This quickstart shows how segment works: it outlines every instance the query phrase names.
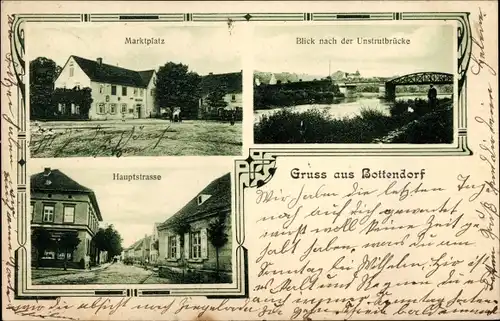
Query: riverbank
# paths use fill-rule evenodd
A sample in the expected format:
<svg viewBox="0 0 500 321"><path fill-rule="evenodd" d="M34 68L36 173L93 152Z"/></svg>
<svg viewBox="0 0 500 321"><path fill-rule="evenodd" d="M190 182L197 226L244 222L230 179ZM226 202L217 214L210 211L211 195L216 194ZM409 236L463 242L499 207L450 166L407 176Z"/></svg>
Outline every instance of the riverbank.
<svg viewBox="0 0 500 321"><path fill-rule="evenodd" d="M416 99L412 100L395 102L386 112L372 108L362 108L359 114L353 117L334 118L327 110L311 109L299 112L288 109L284 109L269 115L263 115L258 123L254 123L254 142L258 144L320 143L374 143L378 142L391 143L426 144L451 143L453 138L453 122L452 103L451 99L440 99L436 107L430 109L426 100ZM398 135L387 136L396 130Z"/></svg>

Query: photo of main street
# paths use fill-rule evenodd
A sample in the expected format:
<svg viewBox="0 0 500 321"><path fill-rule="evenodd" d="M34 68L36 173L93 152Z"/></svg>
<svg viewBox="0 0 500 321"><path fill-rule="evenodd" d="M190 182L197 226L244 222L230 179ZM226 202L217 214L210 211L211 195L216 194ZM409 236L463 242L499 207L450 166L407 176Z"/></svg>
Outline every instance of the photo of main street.
<svg viewBox="0 0 500 321"><path fill-rule="evenodd" d="M258 26L254 35L255 59L254 82L254 142L260 144L305 144L309 143L370 144L451 144L454 136L453 100L456 66L455 31L453 25L402 25L395 28L391 25L348 24L332 26Z"/></svg>
<svg viewBox="0 0 500 321"><path fill-rule="evenodd" d="M31 278L32 285L75 284L81 285L100 284L203 284L232 283L231 173L231 160L219 157L215 159L200 161L193 165L185 165L179 160L173 160L168 166L152 161L144 166L143 174L127 175L139 171L132 161L122 167L114 165L112 160L100 162L90 168L85 162L72 162L68 160L34 160L30 180L31 198L30 202ZM160 198L150 190L161 190L164 196Z"/></svg>
<svg viewBox="0 0 500 321"><path fill-rule="evenodd" d="M29 110L31 138L30 145L31 154L33 158L103 156L151 156L240 155L242 144L242 68L240 42L237 28L233 28L231 37L226 27L160 27L153 25L102 24L83 27L69 25L62 29L43 25L30 27L28 40L29 52ZM145 34L160 40L152 44L127 41L128 38L141 39ZM59 46L37 40L52 37L58 39ZM89 46L88 43L99 43L99 46Z"/></svg>

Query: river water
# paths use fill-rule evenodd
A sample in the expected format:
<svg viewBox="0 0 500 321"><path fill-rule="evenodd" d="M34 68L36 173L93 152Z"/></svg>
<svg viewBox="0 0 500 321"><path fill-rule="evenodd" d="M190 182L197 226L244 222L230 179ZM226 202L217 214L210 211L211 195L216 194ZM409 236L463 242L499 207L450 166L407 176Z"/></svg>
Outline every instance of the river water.
<svg viewBox="0 0 500 321"><path fill-rule="evenodd" d="M325 110L334 118L342 118L346 117L351 118L359 115L363 108L379 110L385 114L389 115L389 109L391 102L385 100L377 97L379 94L363 95L364 96L343 98L332 104L317 104L301 105L290 107L283 107L292 111L301 112L311 109ZM282 109L283 108L278 108L263 110L258 110L254 111L254 123L258 123L263 115L270 115ZM397 96L396 100L404 100L427 99L427 97L424 93L423 95L401 96ZM437 98L450 98L452 94L439 94Z"/></svg>

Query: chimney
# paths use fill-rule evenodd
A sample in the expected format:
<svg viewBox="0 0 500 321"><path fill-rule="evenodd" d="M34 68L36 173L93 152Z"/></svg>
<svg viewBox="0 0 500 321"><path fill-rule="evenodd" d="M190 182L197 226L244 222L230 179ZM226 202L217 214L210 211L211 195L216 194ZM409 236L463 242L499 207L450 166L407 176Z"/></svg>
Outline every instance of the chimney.
<svg viewBox="0 0 500 321"><path fill-rule="evenodd" d="M51 173L51 169L49 166L48 168L44 168L44 176L49 176Z"/></svg>
<svg viewBox="0 0 500 321"><path fill-rule="evenodd" d="M213 75L213 72L209 72L209 75Z"/></svg>
<svg viewBox="0 0 500 321"><path fill-rule="evenodd" d="M100 57L96 59L99 66L102 66L102 58Z"/></svg>

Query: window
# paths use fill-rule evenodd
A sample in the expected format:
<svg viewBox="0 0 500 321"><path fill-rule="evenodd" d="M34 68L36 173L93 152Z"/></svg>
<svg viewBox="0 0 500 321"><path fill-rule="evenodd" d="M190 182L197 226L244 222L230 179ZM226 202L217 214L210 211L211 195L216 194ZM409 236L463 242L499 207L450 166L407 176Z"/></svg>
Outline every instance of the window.
<svg viewBox="0 0 500 321"><path fill-rule="evenodd" d="M140 96L143 97L144 95L144 91L141 87L140 92Z"/></svg>
<svg viewBox="0 0 500 321"><path fill-rule="evenodd" d="M46 251L45 252L42 258L43 259L55 259L56 255L55 257L55 252L53 251L48 250Z"/></svg>
<svg viewBox="0 0 500 321"><path fill-rule="evenodd" d="M236 96L237 95L233 94L231 96L231 101L234 102L236 101Z"/></svg>
<svg viewBox="0 0 500 321"><path fill-rule="evenodd" d="M30 206L31 220L32 221L33 221L34 215L34 204L31 204Z"/></svg>
<svg viewBox="0 0 500 321"><path fill-rule="evenodd" d="M74 217L75 207L72 205L65 205L64 208L64 223L74 223Z"/></svg>
<svg viewBox="0 0 500 321"><path fill-rule="evenodd" d="M168 237L169 245L169 258L175 259L176 257L177 259L177 240L176 236L170 236Z"/></svg>
<svg viewBox="0 0 500 321"><path fill-rule="evenodd" d="M195 259L200 258L201 258L201 232L199 231L191 234L191 257Z"/></svg>
<svg viewBox="0 0 500 321"><path fill-rule="evenodd" d="M43 212L43 222L53 222L54 220L54 206L52 205L44 205Z"/></svg>
<svg viewBox="0 0 500 321"><path fill-rule="evenodd" d="M121 113L126 113L127 111L128 106L127 105L126 103L122 103L121 106Z"/></svg>
<svg viewBox="0 0 500 321"><path fill-rule="evenodd" d="M127 96L127 87L123 86L122 87L122 96Z"/></svg>
<svg viewBox="0 0 500 321"><path fill-rule="evenodd" d="M130 110L129 108L129 113L132 114L134 113L134 109L132 107Z"/></svg>
<svg viewBox="0 0 500 321"><path fill-rule="evenodd" d="M133 92L135 97L136 95L137 97L138 91L138 89L136 88L135 87Z"/></svg>
<svg viewBox="0 0 500 321"><path fill-rule="evenodd" d="M116 95L117 93L117 87L116 85L112 85L111 88L111 95Z"/></svg>
<svg viewBox="0 0 500 321"><path fill-rule="evenodd" d="M57 253L57 259L60 260L64 260L65 255L64 251ZM67 253L67 260L70 261L72 260L72 253Z"/></svg>
<svg viewBox="0 0 500 321"><path fill-rule="evenodd" d="M104 93L104 85L101 84L99 87L99 93L102 94Z"/></svg>
<svg viewBox="0 0 500 321"><path fill-rule="evenodd" d="M153 96L154 96L154 89L151 89L150 91L150 95Z"/></svg>
<svg viewBox="0 0 500 321"><path fill-rule="evenodd" d="M104 114L105 112L105 104L103 103L99 103L98 106L98 113L100 114Z"/></svg>
<svg viewBox="0 0 500 321"><path fill-rule="evenodd" d="M73 62L70 62L69 67L70 65L69 72L69 76L72 77L74 76L74 69Z"/></svg>
<svg viewBox="0 0 500 321"><path fill-rule="evenodd" d="M117 110L117 104L115 103L110 103L109 105L110 109L110 113L112 114L116 114Z"/></svg>

